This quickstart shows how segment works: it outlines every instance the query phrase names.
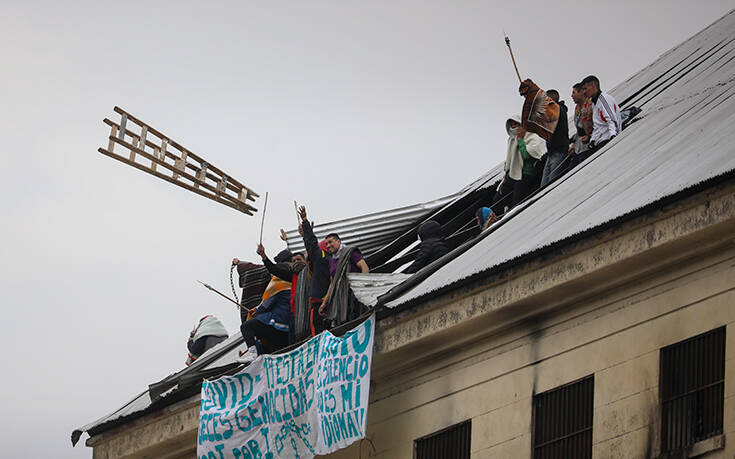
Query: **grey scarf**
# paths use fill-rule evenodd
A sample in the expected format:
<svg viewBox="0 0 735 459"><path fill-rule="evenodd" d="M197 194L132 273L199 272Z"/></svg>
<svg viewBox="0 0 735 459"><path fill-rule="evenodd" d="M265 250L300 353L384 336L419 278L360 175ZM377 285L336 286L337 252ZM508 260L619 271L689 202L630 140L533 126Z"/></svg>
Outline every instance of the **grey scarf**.
<svg viewBox="0 0 735 459"><path fill-rule="evenodd" d="M339 256L338 264L327 295L326 304L326 318L339 324L346 322L349 310L349 282L347 277L353 252L355 249L343 245L333 256ZM342 247L346 247L343 251Z"/></svg>

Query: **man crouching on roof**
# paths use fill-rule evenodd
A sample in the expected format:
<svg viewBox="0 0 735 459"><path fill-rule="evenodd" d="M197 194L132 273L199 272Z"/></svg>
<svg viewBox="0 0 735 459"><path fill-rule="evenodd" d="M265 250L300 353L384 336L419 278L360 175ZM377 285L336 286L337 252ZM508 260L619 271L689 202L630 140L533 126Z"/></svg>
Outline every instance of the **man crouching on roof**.
<svg viewBox="0 0 735 459"><path fill-rule="evenodd" d="M255 317L241 324L241 332L249 350L238 361L247 363L255 359L258 354L269 354L289 345L289 333L292 321L290 300L293 275L302 270L305 265L302 254L293 255L287 250L281 251L274 259L275 263L268 258L263 246L259 244L257 252L261 257L266 268L271 275L271 279L263 294L261 304L255 309Z"/></svg>
<svg viewBox="0 0 735 459"><path fill-rule="evenodd" d="M212 347L228 338L228 334L223 324L213 315L207 315L201 318L197 325L191 332L187 343L188 351L188 356L185 363L188 366Z"/></svg>

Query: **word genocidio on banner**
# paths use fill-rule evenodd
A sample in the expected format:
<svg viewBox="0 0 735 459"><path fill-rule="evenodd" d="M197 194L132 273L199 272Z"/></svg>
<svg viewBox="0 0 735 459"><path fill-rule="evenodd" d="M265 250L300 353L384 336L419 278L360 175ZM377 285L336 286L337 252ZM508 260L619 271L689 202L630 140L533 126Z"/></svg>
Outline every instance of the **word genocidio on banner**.
<svg viewBox="0 0 735 459"><path fill-rule="evenodd" d="M374 340L375 314L340 338L325 331L289 353L261 356L238 374L202 383L197 455L199 459L268 459L282 457L297 458L310 458L317 454L326 454L348 446L364 436L370 383L370 374Z"/></svg>

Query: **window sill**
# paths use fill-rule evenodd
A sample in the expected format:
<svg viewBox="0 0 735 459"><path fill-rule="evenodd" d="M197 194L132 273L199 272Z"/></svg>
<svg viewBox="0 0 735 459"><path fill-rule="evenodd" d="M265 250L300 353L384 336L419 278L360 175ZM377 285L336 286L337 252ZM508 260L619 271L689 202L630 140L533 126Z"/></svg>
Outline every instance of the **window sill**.
<svg viewBox="0 0 735 459"><path fill-rule="evenodd" d="M703 440L694 444L686 450L684 454L678 453L679 454L666 453L660 454L656 459L683 458L690 458L703 457L709 453L723 449L725 446L725 434L721 434L716 436Z"/></svg>
<svg viewBox="0 0 735 459"><path fill-rule="evenodd" d="M690 449L688 457L692 458L701 456L713 451L724 449L725 445L725 437L723 433L719 435L715 436L696 443Z"/></svg>

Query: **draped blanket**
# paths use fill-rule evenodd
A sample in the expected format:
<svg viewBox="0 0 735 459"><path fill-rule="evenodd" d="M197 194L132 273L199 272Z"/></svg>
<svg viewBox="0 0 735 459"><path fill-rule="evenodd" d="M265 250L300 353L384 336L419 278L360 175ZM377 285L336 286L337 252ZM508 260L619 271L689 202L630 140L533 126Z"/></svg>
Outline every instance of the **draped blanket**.
<svg viewBox="0 0 735 459"><path fill-rule="evenodd" d="M347 276L350 266L350 260L355 249L351 247L347 247L340 255L337 267L325 300L326 318L331 321L341 324L347 321L349 310L349 283Z"/></svg>
<svg viewBox="0 0 735 459"><path fill-rule="evenodd" d="M530 79L526 79L521 84L519 91L525 98L522 110L522 125L528 131L536 134L548 141L551 137L555 129L559 119L560 109L559 105L546 95L545 91L541 89Z"/></svg>
<svg viewBox="0 0 735 459"><path fill-rule="evenodd" d="M239 278L239 285L242 289L241 304L247 308L250 309L258 305L262 300L262 295L270 280L271 276L263 265L258 265L247 262L240 262L237 267Z"/></svg>
<svg viewBox="0 0 735 459"><path fill-rule="evenodd" d="M294 336L296 343L311 335L311 326L310 322L311 312L311 305L309 299L309 292L310 282L308 269L302 269L298 275L293 295L294 309Z"/></svg>

